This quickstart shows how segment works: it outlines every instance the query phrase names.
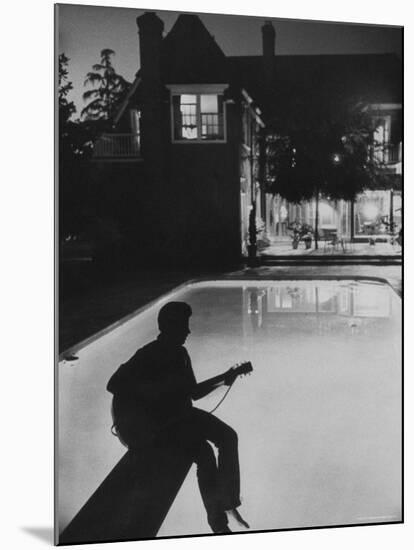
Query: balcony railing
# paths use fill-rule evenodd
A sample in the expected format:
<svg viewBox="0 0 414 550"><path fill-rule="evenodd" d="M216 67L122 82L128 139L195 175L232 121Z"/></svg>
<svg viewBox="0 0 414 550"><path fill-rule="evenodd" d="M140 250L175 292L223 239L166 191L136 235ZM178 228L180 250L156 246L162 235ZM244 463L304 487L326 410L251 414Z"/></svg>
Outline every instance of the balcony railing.
<svg viewBox="0 0 414 550"><path fill-rule="evenodd" d="M140 136L137 134L104 134L95 142L94 147L93 158L98 159L115 160L128 159L137 160L141 158L140 145Z"/></svg>
<svg viewBox="0 0 414 550"><path fill-rule="evenodd" d="M402 159L402 142L397 144L388 144L374 147L373 150L374 159L378 162L382 163L386 165L401 163Z"/></svg>
<svg viewBox="0 0 414 550"><path fill-rule="evenodd" d="M398 144L391 144L385 147L385 162L389 164L394 164L402 161L402 144L400 143Z"/></svg>

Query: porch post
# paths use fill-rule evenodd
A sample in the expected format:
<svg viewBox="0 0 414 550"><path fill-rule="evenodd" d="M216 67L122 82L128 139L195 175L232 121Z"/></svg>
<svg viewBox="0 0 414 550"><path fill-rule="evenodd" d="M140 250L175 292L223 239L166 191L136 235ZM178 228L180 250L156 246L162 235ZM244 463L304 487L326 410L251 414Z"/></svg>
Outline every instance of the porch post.
<svg viewBox="0 0 414 550"><path fill-rule="evenodd" d="M390 224L390 230L393 234L393 228L394 216L393 211L394 207L393 202L394 204L394 197L393 190L391 187L390 194L390 218L389 216Z"/></svg>
<svg viewBox="0 0 414 550"><path fill-rule="evenodd" d="M316 251L318 248L318 244L319 234L318 236L319 228L319 190L318 188L316 193L315 210L315 233L314 237L315 249Z"/></svg>
<svg viewBox="0 0 414 550"><path fill-rule="evenodd" d="M350 238L352 242L354 239L354 215L355 201L355 197L354 199L350 201Z"/></svg>
<svg viewBox="0 0 414 550"><path fill-rule="evenodd" d="M254 165L254 131L253 121L250 121L251 142L250 147L250 177L251 209L249 215L249 227L248 262L248 267L255 267L258 265L257 250L257 237L256 214L257 203L255 174Z"/></svg>

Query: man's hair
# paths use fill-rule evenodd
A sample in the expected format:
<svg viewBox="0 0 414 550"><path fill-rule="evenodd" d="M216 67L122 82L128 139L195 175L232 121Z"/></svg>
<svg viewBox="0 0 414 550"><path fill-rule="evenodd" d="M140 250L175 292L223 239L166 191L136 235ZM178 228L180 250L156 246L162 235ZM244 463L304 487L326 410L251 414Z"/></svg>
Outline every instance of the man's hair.
<svg viewBox="0 0 414 550"><path fill-rule="evenodd" d="M158 316L158 325L161 332L166 330L170 330L174 325L183 321L187 321L192 314L192 309L187 303L183 302L169 302L160 309Z"/></svg>

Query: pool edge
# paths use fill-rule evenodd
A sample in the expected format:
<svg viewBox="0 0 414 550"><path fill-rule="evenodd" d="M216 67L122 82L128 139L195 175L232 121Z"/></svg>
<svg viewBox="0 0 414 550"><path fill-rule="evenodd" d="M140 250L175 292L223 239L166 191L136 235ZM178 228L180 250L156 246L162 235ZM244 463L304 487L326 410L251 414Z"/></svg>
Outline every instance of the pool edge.
<svg viewBox="0 0 414 550"><path fill-rule="evenodd" d="M248 273L237 275L230 275L212 279L208 277L190 279L162 294L111 324L58 354L57 360L57 364L66 359L67 356L74 354L91 343L126 323L135 316L147 310L168 295L178 293L187 286L208 282L212 283L216 282L233 281L258 281L257 273L251 273L252 276ZM292 276L281 276L276 278L261 274L260 281L290 281L294 280L303 281L316 281L314 280L329 281L349 280L356 281L369 281L376 282L388 285L397 295L402 300L402 294L386 278L371 276L362 276L340 275L336 276L330 275L321 275L316 278L312 278L304 275L296 275L293 280Z"/></svg>

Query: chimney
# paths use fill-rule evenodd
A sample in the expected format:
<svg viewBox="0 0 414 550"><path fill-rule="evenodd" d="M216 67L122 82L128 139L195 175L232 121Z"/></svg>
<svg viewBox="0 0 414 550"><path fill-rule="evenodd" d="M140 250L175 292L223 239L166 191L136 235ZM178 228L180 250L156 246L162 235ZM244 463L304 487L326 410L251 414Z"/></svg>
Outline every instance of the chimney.
<svg viewBox="0 0 414 550"><path fill-rule="evenodd" d="M275 84L276 77L275 72L275 43L276 33L274 28L272 22L268 20L263 24L262 29L263 63L264 82L266 89L266 94L270 100Z"/></svg>
<svg viewBox="0 0 414 550"><path fill-rule="evenodd" d="M137 23L139 31L140 53L140 60L141 74L143 86L148 92L153 92L161 85L161 46L164 24L162 20L157 16L155 12L145 12L143 15L137 18Z"/></svg>
<svg viewBox="0 0 414 550"><path fill-rule="evenodd" d="M139 32L140 54L141 97L142 101L140 125L141 139L141 150L144 161L144 168L147 182L154 188L162 184L164 165L163 140L163 122L165 115L163 110L162 95L161 56L162 37L164 25L161 19L153 12L146 12L141 16L137 18L137 23Z"/></svg>
<svg viewBox="0 0 414 550"><path fill-rule="evenodd" d="M275 38L276 34L272 22L267 20L262 27L262 35L263 55L264 59L273 59L275 55Z"/></svg>

